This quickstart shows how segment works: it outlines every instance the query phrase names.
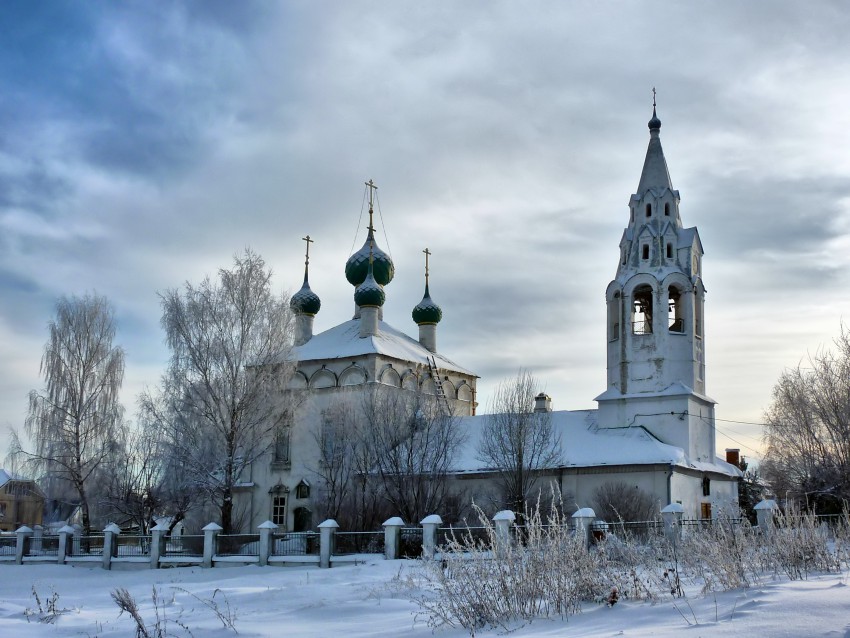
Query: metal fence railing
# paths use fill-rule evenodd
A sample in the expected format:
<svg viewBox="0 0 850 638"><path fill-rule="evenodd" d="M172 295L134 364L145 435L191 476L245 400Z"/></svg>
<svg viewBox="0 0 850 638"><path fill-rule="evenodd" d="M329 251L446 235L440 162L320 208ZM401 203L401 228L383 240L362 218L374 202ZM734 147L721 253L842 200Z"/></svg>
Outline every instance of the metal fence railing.
<svg viewBox="0 0 850 638"><path fill-rule="evenodd" d="M0 535L0 556L12 555L13 557L16 553L17 541L16 535L7 535Z"/></svg>
<svg viewBox="0 0 850 638"><path fill-rule="evenodd" d="M181 535L166 539L164 556L171 556L202 557L204 545L204 535Z"/></svg>
<svg viewBox="0 0 850 638"><path fill-rule="evenodd" d="M150 555L151 540L151 536L140 536L135 535L131 536L119 536L113 541L116 545L115 551L114 555L118 557L141 557Z"/></svg>
<svg viewBox="0 0 850 638"><path fill-rule="evenodd" d="M292 556L315 555L319 555L319 534L315 532L285 532L272 534L271 541L270 555L275 556Z"/></svg>
<svg viewBox="0 0 850 638"><path fill-rule="evenodd" d="M455 527L450 527L438 528L436 536L436 546L443 547L449 544L453 539L464 544L470 539L478 546L489 546L490 542L490 534L487 527L479 526L472 527L464 526L459 526Z"/></svg>
<svg viewBox="0 0 850 638"><path fill-rule="evenodd" d="M342 555L364 553L379 554L384 552L384 531L376 531L374 532L335 532L334 539L334 555Z"/></svg>
<svg viewBox="0 0 850 638"><path fill-rule="evenodd" d="M403 558L418 558L422 556L423 538L423 529L420 527L401 528L399 539L399 556Z"/></svg>
<svg viewBox="0 0 850 638"><path fill-rule="evenodd" d="M40 537L31 537L27 539L26 552L25 556L58 556L59 539L58 535L47 535Z"/></svg>
<svg viewBox="0 0 850 638"><path fill-rule="evenodd" d="M72 556L102 556L103 552L104 539L104 535L100 534L99 535L79 536L71 536L69 545L66 549L66 554Z"/></svg>
<svg viewBox="0 0 850 638"><path fill-rule="evenodd" d="M219 556L259 556L259 534L219 534L216 539L217 545L215 554Z"/></svg>

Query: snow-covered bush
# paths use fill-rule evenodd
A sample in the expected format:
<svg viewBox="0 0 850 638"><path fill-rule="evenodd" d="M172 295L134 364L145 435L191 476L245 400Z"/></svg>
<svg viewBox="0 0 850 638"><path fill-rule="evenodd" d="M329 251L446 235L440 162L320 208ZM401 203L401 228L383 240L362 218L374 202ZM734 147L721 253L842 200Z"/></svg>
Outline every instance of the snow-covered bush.
<svg viewBox="0 0 850 638"><path fill-rule="evenodd" d="M539 505L524 515L525 525L513 527L511 537L505 540L481 510L477 510L485 534L475 537L469 532L456 534L440 551L440 560L422 563L425 593L417 601L430 626L464 627L473 636L479 627L509 628L513 623L548 617L566 618L581 611L582 603L612 603L622 599L653 600L695 592L723 591L749 587L782 575L792 579L806 578L810 572L831 572L850 566L850 513L828 529L814 514L781 516L769 530L754 529L736 507L724 508L712 522L685 528L681 537L662 535L656 526L614 525L618 533L605 535L588 548L586 537L576 535L559 507L553 506L544 518Z"/></svg>

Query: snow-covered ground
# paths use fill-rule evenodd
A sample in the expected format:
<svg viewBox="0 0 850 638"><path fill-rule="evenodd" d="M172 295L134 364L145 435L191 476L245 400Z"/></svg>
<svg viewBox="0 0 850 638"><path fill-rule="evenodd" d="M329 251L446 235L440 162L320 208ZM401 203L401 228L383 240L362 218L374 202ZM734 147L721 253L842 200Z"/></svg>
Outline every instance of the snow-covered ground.
<svg viewBox="0 0 850 638"><path fill-rule="evenodd" d="M155 586L162 600L158 613L168 621L166 635L204 637L237 636L232 629L226 629L205 601L213 600L224 615L228 604L239 636L299 637L432 636L455 638L468 635L463 629L440 629L432 633L410 598L415 596L417 561L388 561L369 556L364 563L324 570L313 567L176 568L159 570L105 571L97 568L45 565L0 565L0 636L7 638L43 636L134 637L136 623L126 614L120 616L110 592L125 587L136 600L152 634L156 616L150 596ZM687 598L655 604L624 601L612 607L586 603L583 613L565 620L538 620L518 628L509 636L594 636L725 637L792 637L817 636L850 638L850 585L847 573L794 582L781 581L750 589L705 596L694 592ZM61 612L53 624L41 623L33 589L38 593L44 612L55 591L56 606ZM503 630L479 631L478 636L505 635ZM182 630L178 621L192 632Z"/></svg>

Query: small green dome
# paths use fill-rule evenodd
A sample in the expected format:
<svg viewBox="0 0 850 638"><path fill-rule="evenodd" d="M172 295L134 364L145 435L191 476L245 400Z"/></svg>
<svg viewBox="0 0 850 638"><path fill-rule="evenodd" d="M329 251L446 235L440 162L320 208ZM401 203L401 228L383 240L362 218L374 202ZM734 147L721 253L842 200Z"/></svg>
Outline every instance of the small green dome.
<svg viewBox="0 0 850 638"><path fill-rule="evenodd" d="M361 249L353 254L347 261L345 267L345 274L348 281L354 286L358 286L365 281L369 269L370 241L372 245L373 275L378 285L384 286L392 281L394 274L394 264L388 255L374 244L374 234L370 231L366 241Z"/></svg>
<svg viewBox="0 0 850 638"><path fill-rule="evenodd" d="M426 324L438 324L442 317L442 309L431 299L427 284L425 292L422 300L414 308L412 312L412 317L415 323L419 325Z"/></svg>
<svg viewBox="0 0 850 638"><path fill-rule="evenodd" d="M305 279L302 288L292 296L290 303L290 307L295 314L315 315L319 312L321 305L320 298L312 291L306 278Z"/></svg>
<svg viewBox="0 0 850 638"><path fill-rule="evenodd" d="M361 307L366 307L371 306L376 307L380 307L384 304L385 298L385 293L382 286L375 279L371 268L368 268L365 280L357 286L354 295L354 299L356 304Z"/></svg>

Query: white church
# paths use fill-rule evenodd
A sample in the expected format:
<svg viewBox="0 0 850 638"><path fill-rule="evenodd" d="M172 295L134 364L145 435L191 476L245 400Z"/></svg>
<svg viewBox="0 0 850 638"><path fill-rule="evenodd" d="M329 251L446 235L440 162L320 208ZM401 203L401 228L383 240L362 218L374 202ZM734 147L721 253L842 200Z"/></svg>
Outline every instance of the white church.
<svg viewBox="0 0 850 638"><path fill-rule="evenodd" d="M628 223L620 241L616 275L607 288L607 388L596 397L597 410L555 411L548 415L561 441L561 462L542 470L542 479L553 482L580 507L589 506L597 489L607 482L625 483L652 495L660 505L681 503L687 518L710 518L723 503L737 502L740 472L734 450L726 462L716 456L714 402L705 392L703 251L697 228L683 228L679 210L680 194L673 188L660 140L661 123L653 106L649 143L637 190L630 198ZM458 485L479 488L493 482L494 470L478 459L478 442L488 415L476 415L476 375L437 350L437 328L443 312L430 297L426 267L425 295L412 314L419 331L417 340L381 320L385 288L394 277L394 262L376 245L370 196L370 220L366 242L346 263L345 275L354 288L355 317L314 336L312 323L322 304L310 288L306 265L303 287L291 298L296 317L295 357L298 363L292 388L304 397L288 429L265 458L253 464L235 501L246 513L251 529L268 519L287 530L303 530L313 526L312 512L319 448L317 433L323 411L341 396L355 396L373 384L438 396L456 417L456 427L463 429L465 442L454 460L453 476ZM538 410L551 411L551 401L538 396Z"/></svg>

